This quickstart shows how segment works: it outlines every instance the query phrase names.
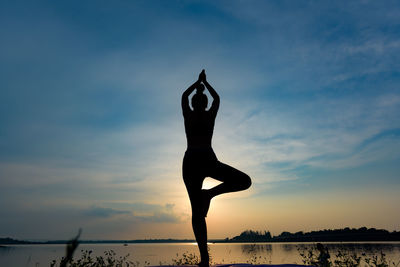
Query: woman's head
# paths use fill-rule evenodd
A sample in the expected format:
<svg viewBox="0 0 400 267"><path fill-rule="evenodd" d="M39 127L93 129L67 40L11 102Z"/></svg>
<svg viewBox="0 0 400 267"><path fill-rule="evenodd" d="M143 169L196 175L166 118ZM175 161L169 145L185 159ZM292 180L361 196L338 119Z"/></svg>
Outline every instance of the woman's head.
<svg viewBox="0 0 400 267"><path fill-rule="evenodd" d="M207 107L208 103L208 99L206 95L198 90L194 95L192 98L192 106L195 111L204 111Z"/></svg>
<svg viewBox="0 0 400 267"><path fill-rule="evenodd" d="M196 88L197 90L196 91L197 93L201 93L205 90L205 86L201 83L199 83Z"/></svg>

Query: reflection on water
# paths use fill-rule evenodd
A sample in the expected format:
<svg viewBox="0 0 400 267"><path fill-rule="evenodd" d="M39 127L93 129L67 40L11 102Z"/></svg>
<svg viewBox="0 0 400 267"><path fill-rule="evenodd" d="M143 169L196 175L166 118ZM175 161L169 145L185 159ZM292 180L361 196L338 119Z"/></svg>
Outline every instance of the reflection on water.
<svg viewBox="0 0 400 267"><path fill-rule="evenodd" d="M286 264L293 263L302 264L302 260L297 249L307 249L316 245L312 243L259 243L255 244L245 243L218 243L216 244L210 244L210 253L212 257L213 263L249 263ZM133 261L138 261L143 264L146 260L150 265L171 264L173 259L185 252L194 253L198 255L197 244L185 243L153 244L129 244L127 247L122 244L81 244L78 249L74 257L80 257L81 253L80 250L92 250L94 255L103 255L103 251L114 250L118 256L124 256L130 254L129 259ZM10 246L0 247L0 266L48 266L53 259L60 259L65 253L65 245L14 245ZM379 254L381 251L386 254L386 258L396 262L400 261L400 242L381 243L323 243L328 249L332 256L340 249L344 249L353 251L358 254L365 253L366 255Z"/></svg>
<svg viewBox="0 0 400 267"><path fill-rule="evenodd" d="M271 253L272 249L272 245L270 244L241 244L242 252L244 254L264 253Z"/></svg>
<svg viewBox="0 0 400 267"><path fill-rule="evenodd" d="M260 244L241 244L242 256L242 262L247 262L255 264L266 263L303 263L299 251L306 251L312 248L316 249L316 243L262 243ZM377 243L339 243L341 242L334 243L322 242L325 248L327 248L333 261L335 259L335 255L340 251L344 252L345 251L354 254L367 256L379 255L382 251L388 260L396 263L400 262L400 242L383 243L385 242Z"/></svg>
<svg viewBox="0 0 400 267"><path fill-rule="evenodd" d="M294 248L293 244L283 244L281 245L283 250L287 252L291 252Z"/></svg>

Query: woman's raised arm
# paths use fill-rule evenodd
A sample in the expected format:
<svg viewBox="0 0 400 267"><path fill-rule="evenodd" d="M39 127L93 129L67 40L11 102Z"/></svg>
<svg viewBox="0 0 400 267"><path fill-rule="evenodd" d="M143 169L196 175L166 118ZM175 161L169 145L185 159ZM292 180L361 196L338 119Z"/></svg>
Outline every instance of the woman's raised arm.
<svg viewBox="0 0 400 267"><path fill-rule="evenodd" d="M210 93L210 94L213 98L213 101L211 106L209 110L210 111L214 113L218 113L217 112L219 108L220 100L220 98L218 94L214 89L207 81L204 73L204 77L203 82L206 87Z"/></svg>
<svg viewBox="0 0 400 267"><path fill-rule="evenodd" d="M187 113L187 112L191 111L189 104L189 96L197 87L200 82L200 80L197 80L196 82L191 85L188 89L186 89L182 95L181 103L182 107L183 114Z"/></svg>

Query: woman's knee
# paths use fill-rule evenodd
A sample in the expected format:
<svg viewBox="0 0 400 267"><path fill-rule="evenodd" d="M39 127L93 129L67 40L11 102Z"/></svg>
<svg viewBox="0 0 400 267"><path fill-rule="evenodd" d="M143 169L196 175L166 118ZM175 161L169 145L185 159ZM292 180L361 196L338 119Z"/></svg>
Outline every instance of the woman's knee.
<svg viewBox="0 0 400 267"><path fill-rule="evenodd" d="M234 178L229 182L233 183L237 190L245 190L249 188L251 186L252 182L250 177L246 174L240 171L236 171L232 178Z"/></svg>
<svg viewBox="0 0 400 267"><path fill-rule="evenodd" d="M198 206L192 206L192 222L202 220L207 216L202 213L202 209L200 205L196 205Z"/></svg>
<svg viewBox="0 0 400 267"><path fill-rule="evenodd" d="M247 189L251 186L252 182L250 177L246 174L243 173L242 180L243 190Z"/></svg>
<svg viewBox="0 0 400 267"><path fill-rule="evenodd" d="M207 217L205 215L198 212L194 213L192 213L192 223L198 222L203 220Z"/></svg>

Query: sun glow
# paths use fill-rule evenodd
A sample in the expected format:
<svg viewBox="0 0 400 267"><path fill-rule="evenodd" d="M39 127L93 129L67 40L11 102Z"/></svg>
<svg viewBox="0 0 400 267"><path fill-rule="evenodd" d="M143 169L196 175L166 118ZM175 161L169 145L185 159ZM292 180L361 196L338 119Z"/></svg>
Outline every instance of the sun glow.
<svg viewBox="0 0 400 267"><path fill-rule="evenodd" d="M219 181L211 178L206 178L203 182L202 189L210 189L222 183L222 182Z"/></svg>

